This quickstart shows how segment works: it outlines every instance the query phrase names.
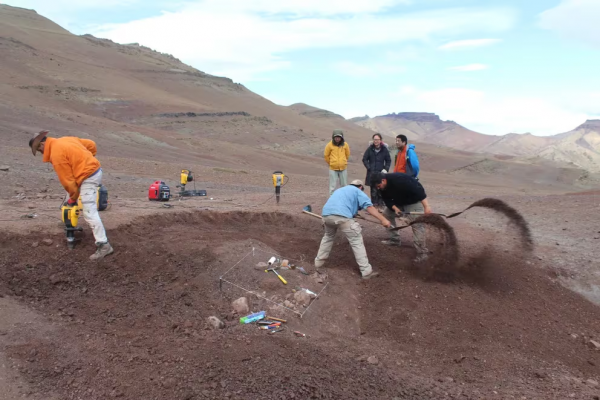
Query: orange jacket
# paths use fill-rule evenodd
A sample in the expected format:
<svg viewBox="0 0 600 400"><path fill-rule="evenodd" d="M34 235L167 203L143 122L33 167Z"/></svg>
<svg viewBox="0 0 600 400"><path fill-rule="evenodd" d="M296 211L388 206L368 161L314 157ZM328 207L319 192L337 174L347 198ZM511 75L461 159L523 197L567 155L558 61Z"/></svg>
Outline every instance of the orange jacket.
<svg viewBox="0 0 600 400"><path fill-rule="evenodd" d="M393 172L396 173L406 173L406 154L408 145L405 145L402 151L397 154L396 159L396 163Z"/></svg>
<svg viewBox="0 0 600 400"><path fill-rule="evenodd" d="M83 181L90 176L100 168L100 163L94 156L96 153L96 146L94 142L90 140L73 137L52 138L48 137L45 143L43 157L43 162L51 162L61 184L69 194L70 198L76 202L79 197L80 187Z"/></svg>
<svg viewBox="0 0 600 400"><path fill-rule="evenodd" d="M95 142L91 140L87 139L79 139L84 146L91 152L93 156L96 156L97 152L97 150Z"/></svg>

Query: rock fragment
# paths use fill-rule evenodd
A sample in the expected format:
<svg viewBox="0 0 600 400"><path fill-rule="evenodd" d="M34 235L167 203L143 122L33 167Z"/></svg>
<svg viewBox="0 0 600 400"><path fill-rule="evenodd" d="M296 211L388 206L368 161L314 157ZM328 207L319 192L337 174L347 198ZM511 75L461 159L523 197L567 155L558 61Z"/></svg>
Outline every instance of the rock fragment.
<svg viewBox="0 0 600 400"><path fill-rule="evenodd" d="M221 329L225 328L225 326L224 322L219 319L219 318L215 316L211 316L207 318L207 322L212 329Z"/></svg>
<svg viewBox="0 0 600 400"><path fill-rule="evenodd" d="M242 297L232 302L232 306L235 311L239 314L245 314L249 313L249 307L248 300L246 297Z"/></svg>

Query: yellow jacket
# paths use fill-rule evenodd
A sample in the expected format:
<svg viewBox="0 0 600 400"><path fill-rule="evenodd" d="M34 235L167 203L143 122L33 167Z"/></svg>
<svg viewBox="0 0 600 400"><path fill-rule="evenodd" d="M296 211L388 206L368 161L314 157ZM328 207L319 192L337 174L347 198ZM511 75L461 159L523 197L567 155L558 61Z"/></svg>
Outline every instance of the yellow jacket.
<svg viewBox="0 0 600 400"><path fill-rule="evenodd" d="M342 146L338 146L333 143L333 141L330 141L325 148L324 152L324 156L325 160L329 165L331 170L336 170L341 171L346 169L348 161L350 154L350 149L348 144L345 141Z"/></svg>

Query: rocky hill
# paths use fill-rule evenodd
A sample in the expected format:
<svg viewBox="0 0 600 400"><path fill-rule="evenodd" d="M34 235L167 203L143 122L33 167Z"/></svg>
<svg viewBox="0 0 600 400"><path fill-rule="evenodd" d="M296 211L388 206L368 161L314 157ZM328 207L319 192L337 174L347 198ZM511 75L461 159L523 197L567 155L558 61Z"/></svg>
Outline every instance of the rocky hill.
<svg viewBox="0 0 600 400"><path fill-rule="evenodd" d="M326 167L321 154L334 129L342 129L352 150L350 169L360 176L363 172L361 156L375 130L392 135L405 132L412 139L419 137L437 139L419 145L419 153L424 162L424 173L445 173L481 160L481 155L469 152L489 144L489 137L475 133L453 122L440 120L433 114L405 113L361 121L360 125L346 120L333 112L300 103L288 107L277 105L228 78L214 76L183 63L172 55L157 52L140 44L121 44L88 35L74 35L34 11L0 5L0 159L5 163L22 163L23 176L17 181L37 179L36 168L45 169L40 163L29 169L21 157L28 157L27 142L34 132L47 129L55 136L78 136L95 140L103 156L113 156L115 168L121 165L133 170L132 162L160 162L175 163L182 168L189 165L269 172L280 169L296 174L321 175ZM499 158L488 157L498 171L509 171L516 176L531 177L533 167L529 161L513 164ZM572 166L566 173L548 173L550 177L560 176L560 185L572 185L583 173ZM448 148L455 146L458 139L462 140L459 152Z"/></svg>
<svg viewBox="0 0 600 400"><path fill-rule="evenodd" d="M296 103L289 106L290 109L296 112L301 115L313 118L323 118L330 119L345 120L345 118L340 115L333 112L315 107L302 103Z"/></svg>
<svg viewBox="0 0 600 400"><path fill-rule="evenodd" d="M373 118L365 119L355 122L359 125L380 133L394 137L400 134L406 135L410 140L423 142L457 149L465 151L478 151L492 143L498 139L498 137L485 135L472 131L452 121L444 121L440 119L438 115L432 113L416 112L406 112L402 113L394 113Z"/></svg>
<svg viewBox="0 0 600 400"><path fill-rule="evenodd" d="M594 172L600 171L600 120L589 120L572 131L552 136L541 137L530 134L518 134L512 133L500 136L482 134L468 129L452 121L443 121L436 114L420 112L407 112L384 115L372 118L360 117L349 120L359 125L386 135L393 136L403 134L413 141L449 147L459 150L516 157L534 162L541 160L553 161L563 165L571 165Z"/></svg>

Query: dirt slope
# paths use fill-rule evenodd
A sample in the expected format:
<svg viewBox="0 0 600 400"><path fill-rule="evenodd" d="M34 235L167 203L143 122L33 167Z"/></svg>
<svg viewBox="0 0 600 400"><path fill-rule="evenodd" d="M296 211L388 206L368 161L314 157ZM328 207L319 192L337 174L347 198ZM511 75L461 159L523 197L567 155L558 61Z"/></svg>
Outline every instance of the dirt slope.
<svg viewBox="0 0 600 400"><path fill-rule="evenodd" d="M121 160L113 165L124 169L132 159L185 164L180 169L190 165L248 171L253 170L267 171L282 170L297 174L320 175L326 167L321 155L333 129L343 129L352 151L351 167L363 175L361 158L373 132L329 113L306 105L279 106L227 78L211 76L184 64L170 55L158 53L137 44L122 45L89 36L75 36L35 12L2 5L0 9L0 55L3 61L0 65L0 156L16 172L31 173L20 161L13 160L13 155L25 150L23 146L34 132L47 128L56 136L73 135L95 139L101 151L100 158L108 156ZM424 144L419 144L419 155L428 161L424 166L425 173L449 171L470 165L482 158L478 155ZM559 183L573 186L580 174L573 169L573 179ZM521 176L527 178L527 166L522 163L510 167L524 170ZM10 186L9 193L20 189ZM556 175L551 168L550 176Z"/></svg>
<svg viewBox="0 0 600 400"><path fill-rule="evenodd" d="M0 294L30 306L54 327L27 338L8 333L6 352L30 386L30 397L38 399L51 390L64 399L121 397L130 399L275 398L388 398L411 399L433 398L492 399L521 398L557 399L573 397L592 400L597 390L599 354L588 341L597 337L599 312L595 306L547 279L543 271L531 268L519 252L503 252L499 243L484 249L463 243L463 255L476 265L478 273L447 283L423 280L409 263L412 247L388 251L372 231L366 235L372 261L388 278L359 283L352 267L352 255L344 241L337 244L328 267L328 287L302 320L252 295L251 310L267 309L290 322L287 331L271 337L252 326L240 326L228 303L244 293L228 285L219 293L218 278L252 248L273 249L297 261L314 252L322 229L313 220L272 213L195 213L143 218L108 234L120 245L120 256L105 260L101 269L90 263L83 252L70 253L62 247L40 247L30 252L30 243L47 236L0 235L0 260L5 267L0 272ZM271 300L292 292L272 277L257 280ZM220 331L206 330L206 318L212 314L225 320L227 327ZM292 329L309 334L308 339L293 336ZM253 270L253 263L242 263L239 268ZM290 280L297 272L281 271ZM162 227L149 233L148 224ZM301 239L297 236L299 229L306 233ZM310 262L301 264L312 272ZM88 253L92 243L83 244ZM242 279L251 273L241 272Z"/></svg>

